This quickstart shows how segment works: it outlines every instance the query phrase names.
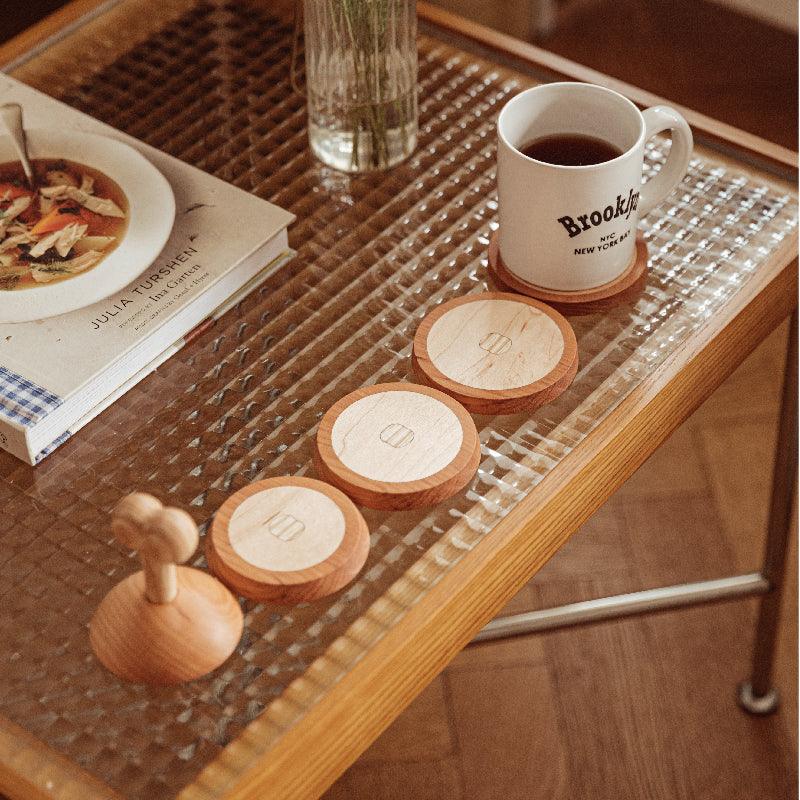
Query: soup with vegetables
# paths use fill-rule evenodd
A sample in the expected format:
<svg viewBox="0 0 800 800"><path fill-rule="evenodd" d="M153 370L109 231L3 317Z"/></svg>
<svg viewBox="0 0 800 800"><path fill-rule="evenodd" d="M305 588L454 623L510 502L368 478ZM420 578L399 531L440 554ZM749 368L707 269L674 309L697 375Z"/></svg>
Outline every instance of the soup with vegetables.
<svg viewBox="0 0 800 800"><path fill-rule="evenodd" d="M75 162L61 159L36 159L31 162L35 173L35 190L29 189L20 162L0 163L0 290L22 290L63 281L94 268L120 243L128 223L128 203L123 191L113 180L98 170Z"/></svg>

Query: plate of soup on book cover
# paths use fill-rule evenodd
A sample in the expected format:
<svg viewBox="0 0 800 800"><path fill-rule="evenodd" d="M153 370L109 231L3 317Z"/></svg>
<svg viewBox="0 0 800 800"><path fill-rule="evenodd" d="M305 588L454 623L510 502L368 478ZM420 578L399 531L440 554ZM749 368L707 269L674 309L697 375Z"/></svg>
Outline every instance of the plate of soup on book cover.
<svg viewBox="0 0 800 800"><path fill-rule="evenodd" d="M85 307L104 299L125 287L155 260L167 241L175 220L175 202L171 186L157 168L131 146L109 137L69 129L36 128L26 131L29 155L35 175L33 187L27 181L10 136L0 136L0 323L39 320Z"/></svg>

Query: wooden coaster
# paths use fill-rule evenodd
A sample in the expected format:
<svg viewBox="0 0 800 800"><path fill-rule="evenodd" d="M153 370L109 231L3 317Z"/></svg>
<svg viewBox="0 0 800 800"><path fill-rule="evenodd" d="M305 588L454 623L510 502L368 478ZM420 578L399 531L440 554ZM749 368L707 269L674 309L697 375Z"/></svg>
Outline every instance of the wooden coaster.
<svg viewBox="0 0 800 800"><path fill-rule="evenodd" d="M255 600L287 604L313 600L338 591L357 575L366 560L369 548L369 532L365 520L350 499L334 487L317 480L301 477L281 477L258 481L236 492L220 508L215 516L207 542L206 557L213 571L230 587L244 596Z"/></svg>
<svg viewBox="0 0 800 800"><path fill-rule="evenodd" d="M490 292L458 298L441 305L422 320L414 338L412 360L415 373L420 380L449 394L475 414L505 414L533 410L554 399L570 385L576 374L578 365L577 342L571 326L559 313L541 302L517 294Z"/></svg>
<svg viewBox="0 0 800 800"><path fill-rule="evenodd" d="M336 402L322 418L317 435L316 466L320 476L342 489L362 506L386 510L417 508L435 504L461 490L475 474L480 458L480 444L475 424L465 409L449 397L434 389L409 383L377 384L356 390Z"/></svg>
<svg viewBox="0 0 800 800"><path fill-rule="evenodd" d="M647 244L642 236L637 236L634 257L625 272L613 281L591 289L576 291L560 291L543 288L527 282L516 276L505 266L500 255L498 241L498 232L494 231L489 248L489 277L500 290L517 292L549 304L566 315L579 315L595 313L635 300L646 284L648 256Z"/></svg>

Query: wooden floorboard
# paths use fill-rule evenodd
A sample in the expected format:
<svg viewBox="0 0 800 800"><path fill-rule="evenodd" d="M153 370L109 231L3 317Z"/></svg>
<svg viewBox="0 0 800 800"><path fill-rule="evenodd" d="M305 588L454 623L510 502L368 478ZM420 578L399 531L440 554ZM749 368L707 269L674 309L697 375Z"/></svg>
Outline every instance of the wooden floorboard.
<svg viewBox="0 0 800 800"><path fill-rule="evenodd" d="M797 36L714 3L690 0L571 0L564 4L575 9L552 35L539 42L546 48L712 116L789 147L797 149Z"/></svg>
<svg viewBox="0 0 800 800"><path fill-rule="evenodd" d="M569 791L564 797L618 798L626 800L637 798L687 798L682 771L679 766L683 758L682 743L674 738L675 710L659 702L666 680L658 647L647 626L637 622L624 621L615 624L592 626L575 635L573 631L564 631L545 635L562 739L567 745ZM540 591L543 605L550 606L564 602L575 596L595 596L623 591L631 587L631 580L619 578L614 580L585 580L570 587L542 585Z"/></svg>
<svg viewBox="0 0 800 800"><path fill-rule="evenodd" d="M528 21L534 0L431 0L438 5L521 39L529 38L550 51L791 148L797 150L797 79L798 53L797 34L741 14L719 3L702 0L556 0L556 28L548 35L537 35Z"/></svg>
<svg viewBox="0 0 800 800"><path fill-rule="evenodd" d="M528 800L532 797L555 798L569 795L569 772L565 767L569 749L560 729L556 687L552 681L548 665L544 663L513 663L508 666L494 666L490 669L454 670L446 672L445 679L450 687L453 718L459 738L459 764L463 778L464 797L486 800ZM482 737L471 733L484 730Z"/></svg>

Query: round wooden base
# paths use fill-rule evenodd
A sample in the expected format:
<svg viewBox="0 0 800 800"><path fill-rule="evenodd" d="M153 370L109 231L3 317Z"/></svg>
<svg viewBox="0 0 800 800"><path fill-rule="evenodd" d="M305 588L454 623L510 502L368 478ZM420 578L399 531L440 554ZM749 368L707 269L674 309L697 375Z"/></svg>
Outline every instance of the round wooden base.
<svg viewBox="0 0 800 800"><path fill-rule="evenodd" d="M507 414L533 410L553 400L569 386L577 372L578 358L576 337L569 323L556 311L541 302L513 293L488 292L454 299L438 307L424 318L415 334L412 357L413 368L419 380L452 396L471 412L483 414Z"/></svg>
<svg viewBox="0 0 800 800"><path fill-rule="evenodd" d="M353 579L363 567L369 551L369 532L365 520L352 501L339 490L320 481L309 478L286 476L258 481L236 492L217 511L207 540L206 557L213 571L230 587L244 596L258 601L288 604L311 601L338 591Z"/></svg>
<svg viewBox="0 0 800 800"><path fill-rule="evenodd" d="M320 476L340 488L361 505L382 510L400 510L433 505L460 491L476 473L480 458L480 442L474 422L465 409L446 395L434 389L409 383L392 383L361 388L345 396L332 406L321 420L316 441L315 465Z"/></svg>
<svg viewBox="0 0 800 800"><path fill-rule="evenodd" d="M158 685L171 685L199 678L217 668L232 654L242 634L243 618L238 602L221 583L205 572L187 567L177 567L177 594L174 600L164 604L151 602L146 598L144 572L137 572L115 586L104 598L90 622L89 632L92 649L103 665L123 680Z"/></svg>
<svg viewBox="0 0 800 800"><path fill-rule="evenodd" d="M634 257L626 271L613 281L591 289L576 291L559 291L540 287L525 281L515 275L505 266L500 255L498 243L498 233L496 230L491 239L489 249L489 275L492 282L501 290L517 292L549 304L566 315L579 315L595 313L635 300L646 284L648 255L647 245L642 236L637 236Z"/></svg>

